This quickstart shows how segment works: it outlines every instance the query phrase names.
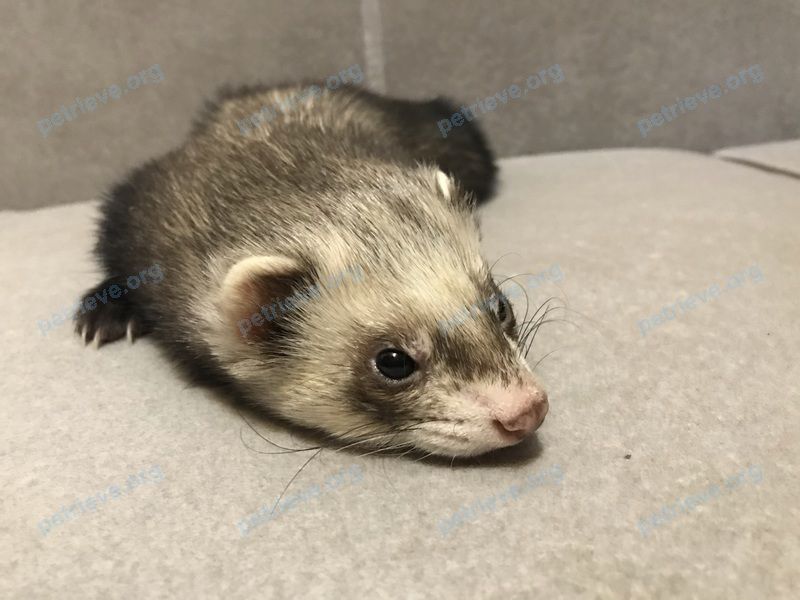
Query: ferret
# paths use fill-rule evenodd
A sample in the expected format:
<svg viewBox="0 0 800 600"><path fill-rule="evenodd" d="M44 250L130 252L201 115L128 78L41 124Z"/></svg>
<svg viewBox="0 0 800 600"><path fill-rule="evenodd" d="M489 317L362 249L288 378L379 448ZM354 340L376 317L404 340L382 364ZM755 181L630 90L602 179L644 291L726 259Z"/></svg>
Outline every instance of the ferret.
<svg viewBox="0 0 800 600"><path fill-rule="evenodd" d="M457 111L449 100L413 101L389 98L354 86L305 95L303 85L226 88L206 106L182 146L139 167L106 194L101 205L96 250L105 278L86 295L125 283L125 276L157 263L164 272L160 285L143 285L76 317L76 333L96 345L150 334L181 367L204 379L232 384L241 397L290 422L326 433L330 440L356 449L405 450L449 457L468 457L516 444L541 425L548 410L548 397L523 357L515 315L481 255L476 210L493 193L497 169L483 134L469 121L443 140L435 124ZM488 297L498 298L491 307L444 331L438 324ZM245 130L236 125L266 106L287 105L286 111ZM268 310L279 302L285 310Z"/></svg>

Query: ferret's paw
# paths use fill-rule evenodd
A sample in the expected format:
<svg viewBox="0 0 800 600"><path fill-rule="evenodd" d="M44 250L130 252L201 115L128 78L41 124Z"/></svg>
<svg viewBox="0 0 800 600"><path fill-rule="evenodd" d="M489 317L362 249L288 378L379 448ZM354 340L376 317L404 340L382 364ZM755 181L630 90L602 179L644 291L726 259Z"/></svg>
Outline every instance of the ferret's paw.
<svg viewBox="0 0 800 600"><path fill-rule="evenodd" d="M93 310L78 314L76 318L75 331L82 339L86 345L93 343L96 348L125 337L132 343L136 339L149 333L138 318L132 312L130 306L124 303L109 303L105 305L100 305Z"/></svg>

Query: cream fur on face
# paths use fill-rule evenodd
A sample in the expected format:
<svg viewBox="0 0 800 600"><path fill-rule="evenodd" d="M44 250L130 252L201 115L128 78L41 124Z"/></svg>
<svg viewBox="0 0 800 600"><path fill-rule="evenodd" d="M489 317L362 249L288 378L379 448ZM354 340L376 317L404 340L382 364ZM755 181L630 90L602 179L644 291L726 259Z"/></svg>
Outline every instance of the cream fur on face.
<svg viewBox="0 0 800 600"><path fill-rule="evenodd" d="M236 352L231 353L230 369L253 395L289 420L320 429L344 440L361 444L367 436L392 429L374 420L367 410L355 407L341 397L350 384L348 362L354 358L349 344L368 333L367 323L377 324L390 335L394 330L418 332L405 348L415 356L432 357L435 345L427 329L436 330L437 318L459 309L468 300L483 295L474 282L490 280L489 268L480 255L476 224L469 213L451 209L457 189L452 179L439 170L426 171L431 192L440 200L425 204L426 222L446 231L446 237L420 244L411 236L402 214L384 216L397 240L397 255L377 256L359 246L357 232L349 243L343 230L332 231L329 239L316 246L314 262L327 265L341 265L348 260L365 262L369 275L363 283L352 282L304 306L302 311L288 315L301 333L292 343L291 371L277 371L264 364L257 350L248 350L249 342L265 340L255 328L246 341L239 334ZM452 381L447 386L427 385L430 397L419 401L429 419L431 414L450 421L424 425L406 433L377 438L358 447L370 447L403 442L425 451L448 456L469 456L517 443L498 435L491 416L463 386L467 381ZM270 301L271 279L297 277L303 270L302 262L282 255L247 256L234 262L224 275L219 304L229 325ZM503 334L507 352L515 356L509 367L530 374L514 340ZM474 322L469 328L471 342L479 344L483 325ZM495 389L498 381L472 382L472 389ZM289 295L293 291L283 287L282 294Z"/></svg>

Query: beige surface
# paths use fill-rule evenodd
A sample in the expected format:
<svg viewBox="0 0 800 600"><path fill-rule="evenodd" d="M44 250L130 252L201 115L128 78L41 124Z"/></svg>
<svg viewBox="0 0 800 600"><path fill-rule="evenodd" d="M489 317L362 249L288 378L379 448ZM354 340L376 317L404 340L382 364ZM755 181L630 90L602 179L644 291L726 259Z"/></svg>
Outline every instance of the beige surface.
<svg viewBox="0 0 800 600"><path fill-rule="evenodd" d="M721 158L745 164L766 170L800 178L800 140L789 140L787 141L726 148L718 151L714 154Z"/></svg>
<svg viewBox="0 0 800 600"><path fill-rule="evenodd" d="M484 247L498 274L559 272L530 291L535 306L554 295L571 310L553 314L570 320L542 326L530 362L556 351L537 367L548 387L552 408L534 444L465 465L323 451L294 481L276 518L266 519L275 499L309 454L258 455L272 449L252 433L230 404L210 391L186 386L148 340L84 350L65 324L42 337L35 322L71 301L97 278L90 263L92 202L25 213L0 213L0 342L2 346L0 476L2 495L0 598L611 598L789 599L800 586L800 513L798 509L800 294L797 180L690 153L634 150L552 155L503 161L501 194L484 212ZM705 295L693 308L642 333L639 323L686 296ZM247 414L264 435L297 449L309 442L278 425ZM713 297L708 289L742 273L742 283ZM687 499L694 508L659 515L666 505ZM52 522L62 506L73 509L71 519Z"/></svg>

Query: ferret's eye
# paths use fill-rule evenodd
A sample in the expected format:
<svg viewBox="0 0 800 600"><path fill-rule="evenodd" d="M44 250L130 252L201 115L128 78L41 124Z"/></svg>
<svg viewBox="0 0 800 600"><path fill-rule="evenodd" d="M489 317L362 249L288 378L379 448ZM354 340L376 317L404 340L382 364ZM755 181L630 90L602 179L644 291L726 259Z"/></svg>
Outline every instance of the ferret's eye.
<svg viewBox="0 0 800 600"><path fill-rule="evenodd" d="M495 314L501 326L507 333L512 334L515 332L516 322L513 310L507 297L501 293L496 294L496 303L493 308L495 309Z"/></svg>
<svg viewBox="0 0 800 600"><path fill-rule="evenodd" d="M411 375L416 369L416 365L412 358L404 352L400 350L390 348L380 351L375 359L376 366L381 373L389 379L400 380L404 379Z"/></svg>
<svg viewBox="0 0 800 600"><path fill-rule="evenodd" d="M497 316L501 323L505 324L509 319L513 317L512 310L507 299L504 295L500 294L497 297L498 302L497 307Z"/></svg>
<svg viewBox="0 0 800 600"><path fill-rule="evenodd" d="M498 299L497 316L501 322L505 322L508 317L510 311L510 307L508 307L505 297L499 295Z"/></svg>

